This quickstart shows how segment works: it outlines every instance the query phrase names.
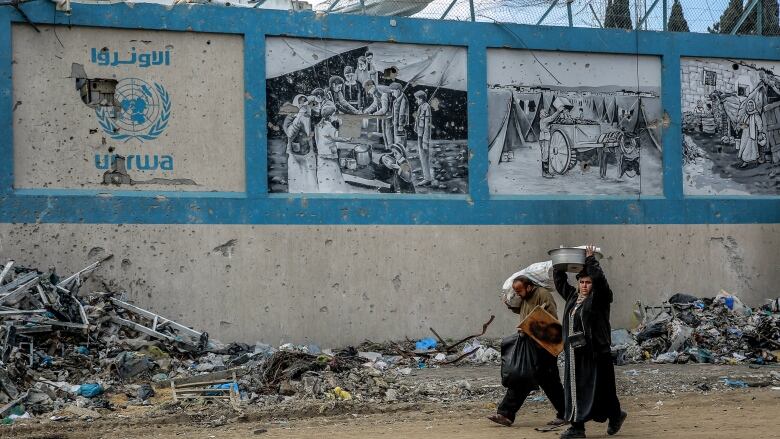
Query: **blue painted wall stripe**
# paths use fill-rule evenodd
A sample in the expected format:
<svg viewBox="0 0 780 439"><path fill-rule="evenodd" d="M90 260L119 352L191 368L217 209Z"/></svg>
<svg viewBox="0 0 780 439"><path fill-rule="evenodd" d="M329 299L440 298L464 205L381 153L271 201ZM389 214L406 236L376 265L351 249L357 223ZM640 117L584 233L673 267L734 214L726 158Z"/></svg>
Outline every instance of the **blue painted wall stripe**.
<svg viewBox="0 0 780 439"><path fill-rule="evenodd" d="M267 135L265 87L265 81L256 78L265 78L266 74L265 65L265 36L256 32L251 32L244 36L244 64L245 140L245 152L246 192L252 196L265 195L268 191L268 181L265 177L267 170L267 158L266 147Z"/></svg>
<svg viewBox="0 0 780 439"><path fill-rule="evenodd" d="M468 109L469 179L469 192L474 200L483 200L489 198L489 190L487 178L488 164L488 134L486 122L488 118L488 107L486 86L487 82L487 52L484 46L473 44L468 48L467 59Z"/></svg>
<svg viewBox="0 0 780 439"><path fill-rule="evenodd" d="M14 165L13 154L13 112L12 79L12 46L10 14L11 7L0 7L0 196L11 193L13 189L14 174L13 169Z"/></svg>
<svg viewBox="0 0 780 439"><path fill-rule="evenodd" d="M246 173L246 192L156 192L68 190L12 190L13 176L11 49L11 22L23 23L22 17L10 8L0 8L0 222L31 222L179 224L492 224L500 225L565 224L643 224L780 223L780 197L684 197L682 189L679 70L681 56L780 60L780 38L573 28L370 17L343 14L323 15L205 5L167 7L147 4L73 5L72 14L55 13L51 2L40 0L22 6L36 23L61 25L238 34L244 37ZM305 196L267 193L265 38L279 36L462 46L468 48L469 122L469 194L464 196L323 195ZM488 48L504 48L653 55L662 57L662 105L670 124L664 131L664 196L649 197L567 196L490 196L487 184L487 122L486 57Z"/></svg>
<svg viewBox="0 0 780 439"><path fill-rule="evenodd" d="M662 86L661 95L664 120L669 120L669 125L663 129L663 149L664 195L669 199L683 199L682 148L682 137L680 119L681 110L680 69L680 57L675 51L671 51L662 58Z"/></svg>

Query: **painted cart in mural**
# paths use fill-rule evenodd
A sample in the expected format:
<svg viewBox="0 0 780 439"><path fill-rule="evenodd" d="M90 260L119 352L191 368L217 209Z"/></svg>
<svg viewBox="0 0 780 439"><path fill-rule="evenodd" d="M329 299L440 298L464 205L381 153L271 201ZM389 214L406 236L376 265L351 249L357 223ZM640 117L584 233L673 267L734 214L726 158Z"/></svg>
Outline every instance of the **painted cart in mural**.
<svg viewBox="0 0 780 439"><path fill-rule="evenodd" d="M606 176L609 154L614 154L618 167L618 176L624 176L633 177L639 174L639 137L633 133L619 130L591 121L573 121L550 124L550 150L549 154L551 170L562 176L577 165L581 153L597 149L599 168L601 177Z"/></svg>

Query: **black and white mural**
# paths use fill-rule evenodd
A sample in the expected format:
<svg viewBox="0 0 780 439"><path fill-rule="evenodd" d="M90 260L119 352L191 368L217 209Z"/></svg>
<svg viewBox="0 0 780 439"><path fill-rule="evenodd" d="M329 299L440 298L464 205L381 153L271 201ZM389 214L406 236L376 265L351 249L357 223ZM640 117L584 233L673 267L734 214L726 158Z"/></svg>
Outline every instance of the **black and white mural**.
<svg viewBox="0 0 780 439"><path fill-rule="evenodd" d="M308 193L410 193L461 194L468 192L466 49L454 47L289 38L277 37L266 40L269 192Z"/></svg>
<svg viewBox="0 0 780 439"><path fill-rule="evenodd" d="M692 195L777 195L780 191L778 172L780 168L780 75L780 63L719 59L706 59L684 58L681 62L681 80L684 193Z"/></svg>
<svg viewBox="0 0 780 439"><path fill-rule="evenodd" d="M492 194L662 195L662 164L660 84L661 78L660 59L656 57L490 49L488 53L489 161L488 182Z"/></svg>

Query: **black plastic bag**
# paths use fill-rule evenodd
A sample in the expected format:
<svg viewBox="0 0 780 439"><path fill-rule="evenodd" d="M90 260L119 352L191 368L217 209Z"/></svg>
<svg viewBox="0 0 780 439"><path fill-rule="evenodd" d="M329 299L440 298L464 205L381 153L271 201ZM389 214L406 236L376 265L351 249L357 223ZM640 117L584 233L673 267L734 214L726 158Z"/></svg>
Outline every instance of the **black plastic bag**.
<svg viewBox="0 0 780 439"><path fill-rule="evenodd" d="M677 293L670 297L668 301L671 304L688 304L693 303L699 300L698 297L682 293Z"/></svg>
<svg viewBox="0 0 780 439"><path fill-rule="evenodd" d="M516 333L502 339L501 348L501 371L502 385L508 388L523 383L534 380L537 362L537 349L533 340L528 337Z"/></svg>

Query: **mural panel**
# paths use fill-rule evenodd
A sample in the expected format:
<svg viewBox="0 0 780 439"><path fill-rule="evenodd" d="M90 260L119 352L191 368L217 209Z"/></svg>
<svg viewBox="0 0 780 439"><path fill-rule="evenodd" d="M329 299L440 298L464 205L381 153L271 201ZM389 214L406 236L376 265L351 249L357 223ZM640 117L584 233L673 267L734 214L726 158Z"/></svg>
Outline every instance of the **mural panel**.
<svg viewBox="0 0 780 439"><path fill-rule="evenodd" d="M14 165L15 188L42 188L120 190L233 191L245 191L243 59L243 42L241 36L154 31L42 26L40 34L28 25L13 25Z"/></svg>
<svg viewBox="0 0 780 439"><path fill-rule="evenodd" d="M269 191L280 193L409 193L462 194L468 192L466 49L456 47L288 38L267 38L266 43Z"/></svg>
<svg viewBox="0 0 780 439"><path fill-rule="evenodd" d="M681 63L681 80L684 193L691 195L777 195L780 191L778 172L780 165L780 75L780 63L717 59L682 58Z"/></svg>
<svg viewBox="0 0 780 439"><path fill-rule="evenodd" d="M491 194L662 195L662 150L660 126L661 108L660 100L661 66L658 57L492 49L488 53L489 155L488 181Z"/></svg>

